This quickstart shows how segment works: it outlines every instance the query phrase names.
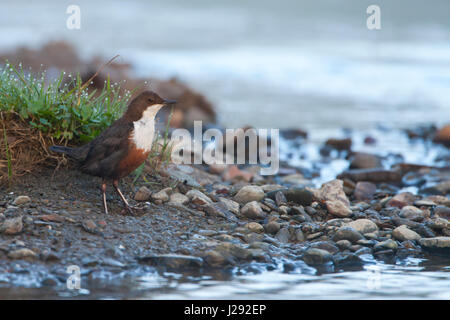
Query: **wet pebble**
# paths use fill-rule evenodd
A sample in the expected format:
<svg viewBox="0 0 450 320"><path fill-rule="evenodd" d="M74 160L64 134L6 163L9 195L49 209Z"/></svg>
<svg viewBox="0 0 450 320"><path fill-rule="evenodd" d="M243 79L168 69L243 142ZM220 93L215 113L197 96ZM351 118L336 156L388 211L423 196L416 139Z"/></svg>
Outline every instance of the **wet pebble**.
<svg viewBox="0 0 450 320"><path fill-rule="evenodd" d="M261 207L258 202L254 201L245 204L241 209L241 214L246 217L252 219L264 219L267 215L261 208Z"/></svg>
<svg viewBox="0 0 450 320"><path fill-rule="evenodd" d="M263 199L265 194L261 187L255 186L243 186L237 193L234 197L235 201L241 204L246 204L250 202L257 201L259 201Z"/></svg>

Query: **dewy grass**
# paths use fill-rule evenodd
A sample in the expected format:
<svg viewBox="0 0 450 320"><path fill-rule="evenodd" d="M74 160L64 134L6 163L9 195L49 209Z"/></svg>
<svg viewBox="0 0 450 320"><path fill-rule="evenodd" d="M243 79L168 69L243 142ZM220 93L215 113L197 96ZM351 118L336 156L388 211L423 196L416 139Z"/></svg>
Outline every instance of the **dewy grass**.
<svg viewBox="0 0 450 320"><path fill-rule="evenodd" d="M26 74L21 67L17 68L7 63L0 67L0 111L7 113L13 113L33 127L41 131L43 135L54 138L61 144L66 144L70 142L77 143L90 141L122 114L131 95L130 91L121 97L120 92L120 87L110 83L109 77L100 93L95 90L88 90L83 84L79 75L75 76L67 75L63 72L53 81L47 84L45 71L34 77L31 73Z"/></svg>

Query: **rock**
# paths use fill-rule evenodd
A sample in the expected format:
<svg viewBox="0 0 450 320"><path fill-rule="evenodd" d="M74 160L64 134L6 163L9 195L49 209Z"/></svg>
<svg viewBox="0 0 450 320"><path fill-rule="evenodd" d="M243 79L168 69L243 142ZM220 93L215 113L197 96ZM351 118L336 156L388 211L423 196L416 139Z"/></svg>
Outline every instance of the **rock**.
<svg viewBox="0 0 450 320"><path fill-rule="evenodd" d="M352 214L352 210L342 202L340 201L326 201L325 203L328 211L329 213L339 217L347 217L351 215Z"/></svg>
<svg viewBox="0 0 450 320"><path fill-rule="evenodd" d="M337 150L342 151L349 151L351 148L352 142L351 138L339 139L329 138L325 143L326 146L329 146Z"/></svg>
<svg viewBox="0 0 450 320"><path fill-rule="evenodd" d="M359 152L357 152L353 154L350 164L350 169L367 169L378 168L382 167L381 158L375 155L367 153Z"/></svg>
<svg viewBox="0 0 450 320"><path fill-rule="evenodd" d="M98 227L96 223L93 220L89 219L84 219L81 225L84 230L90 233L95 234L101 234L101 232Z"/></svg>
<svg viewBox="0 0 450 320"><path fill-rule="evenodd" d="M312 192L305 188L291 187L293 188L285 189L273 190L269 192L268 192L266 196L273 200L276 200L276 196L278 192L281 192L284 196L288 202L292 202L303 206L309 206L313 201L313 196Z"/></svg>
<svg viewBox="0 0 450 320"><path fill-rule="evenodd" d="M323 201L338 201L342 202L345 206L349 207L350 203L343 189L343 181L341 180L336 179L334 180L330 181L323 184L320 190L317 191L315 195L319 199Z"/></svg>
<svg viewBox="0 0 450 320"><path fill-rule="evenodd" d="M172 190L171 188L167 188L163 189L158 192L152 194L151 197L155 202L161 203L169 201L169 194L171 194Z"/></svg>
<svg viewBox="0 0 450 320"><path fill-rule="evenodd" d="M344 226L339 228L335 235L333 236L333 240L336 242L342 240L347 240L353 243L357 242L359 240L364 239L363 235L359 232L354 229L354 228L348 226Z"/></svg>
<svg viewBox="0 0 450 320"><path fill-rule="evenodd" d="M213 267L218 267L226 265L228 262L227 260L221 253L214 250L209 250L211 251L206 252L203 258L206 264Z"/></svg>
<svg viewBox="0 0 450 320"><path fill-rule="evenodd" d="M447 219L445 219L438 217L436 217L430 221L427 222L427 226L435 230L440 230L447 229L449 225L449 223Z"/></svg>
<svg viewBox="0 0 450 320"><path fill-rule="evenodd" d="M265 228L265 231L270 234L275 234L280 230L281 226L278 222L274 221L270 221L272 222L267 223L264 228Z"/></svg>
<svg viewBox="0 0 450 320"><path fill-rule="evenodd" d="M169 200L169 204L175 205L178 206L187 204L189 202L189 198L186 196L180 193L173 193L172 195L171 193Z"/></svg>
<svg viewBox="0 0 450 320"><path fill-rule="evenodd" d="M7 235L15 235L21 232L23 228L22 216L19 216L19 217L8 219L3 222L0 227L0 233Z"/></svg>
<svg viewBox="0 0 450 320"><path fill-rule="evenodd" d="M435 237L433 238L423 238L419 240L419 244L426 249L435 252L441 253L450 254L450 237Z"/></svg>
<svg viewBox="0 0 450 320"><path fill-rule="evenodd" d="M35 259L37 256L37 254L33 251L29 249L25 248L21 248L23 249L19 249L12 251L8 253L8 257L12 259Z"/></svg>
<svg viewBox="0 0 450 320"><path fill-rule="evenodd" d="M241 204L245 204L254 201L259 201L263 199L265 195L265 194L261 187L255 186L245 186L240 189L236 195L235 194L234 200Z"/></svg>
<svg viewBox="0 0 450 320"><path fill-rule="evenodd" d="M420 192L424 194L444 195L446 195L450 193L450 180L446 180L438 183L432 186L420 189Z"/></svg>
<svg viewBox="0 0 450 320"><path fill-rule="evenodd" d="M358 219L347 224L347 226L351 227L362 234L371 233L378 231L378 226L372 221L368 219Z"/></svg>
<svg viewBox="0 0 450 320"><path fill-rule="evenodd" d="M426 218L426 213L422 210L413 206L408 205L403 207L399 214L400 217L413 220L418 217Z"/></svg>
<svg viewBox="0 0 450 320"><path fill-rule="evenodd" d="M374 250L385 250L383 249L397 250L398 246L397 242L391 239L389 239L378 243L374 246Z"/></svg>
<svg viewBox="0 0 450 320"><path fill-rule="evenodd" d="M265 184L267 185L262 185L261 187L265 193L268 193L274 191L278 191L283 189L287 189L288 188L284 188L282 185L276 184Z"/></svg>
<svg viewBox="0 0 450 320"><path fill-rule="evenodd" d="M240 180L244 181L249 182L253 179L253 174L249 172L241 170L235 165L232 165L226 170L222 176L225 181L231 181Z"/></svg>
<svg viewBox="0 0 450 320"><path fill-rule="evenodd" d="M13 203L15 205L21 205L27 203L31 201L30 197L26 196L19 196L17 197L16 197Z"/></svg>
<svg viewBox="0 0 450 320"><path fill-rule="evenodd" d="M411 205L414 201L414 196L412 193L408 192L404 192L396 195L387 202L386 206L389 207L394 207L403 208L404 206Z"/></svg>
<svg viewBox="0 0 450 320"><path fill-rule="evenodd" d="M218 245L215 249L215 251L219 253L223 256L228 259L233 258L235 258L239 260L251 260L252 256L252 254L250 250L243 248L239 245L233 243L225 242L227 243L222 243Z"/></svg>
<svg viewBox="0 0 450 320"><path fill-rule="evenodd" d="M392 236L396 239L400 241L413 240L418 240L421 238L420 235L413 231L409 229L406 225L403 225L396 228L392 231Z"/></svg>
<svg viewBox="0 0 450 320"><path fill-rule="evenodd" d="M236 202L232 200L226 198L220 197L219 200L219 202L223 203L226 209L233 213L237 215L240 213L240 208L239 203Z"/></svg>
<svg viewBox="0 0 450 320"><path fill-rule="evenodd" d="M304 253L303 258L304 262L308 264L309 265L318 265L326 263L332 260L332 256L328 251L321 249L314 248L310 248Z"/></svg>
<svg viewBox="0 0 450 320"><path fill-rule="evenodd" d="M148 201L150 198L152 193L147 187L143 186L135 193L134 200L139 201Z"/></svg>
<svg viewBox="0 0 450 320"><path fill-rule="evenodd" d="M155 266L161 266L175 269L194 268L199 268L203 266L203 261L201 258L192 256L171 254L164 254L160 255L154 255L139 257L137 258L139 262L149 264Z"/></svg>
<svg viewBox="0 0 450 320"><path fill-rule="evenodd" d="M275 237L279 242L284 243L288 243L290 238L290 233L288 229L289 228L283 228L278 231L278 232L275 236Z"/></svg>
<svg viewBox="0 0 450 320"><path fill-rule="evenodd" d="M252 232L258 233L262 233L264 232L264 228L261 224L254 222L249 222L244 226Z"/></svg>
<svg viewBox="0 0 450 320"><path fill-rule="evenodd" d="M450 124L446 125L436 132L433 138L433 142L442 144L446 146L448 148L450 148Z"/></svg>
<svg viewBox="0 0 450 320"><path fill-rule="evenodd" d="M315 242L310 245L310 248L314 248L321 249L327 251L332 254L339 252L339 248L332 242L330 241L317 241L319 242Z"/></svg>
<svg viewBox="0 0 450 320"><path fill-rule="evenodd" d="M345 250L350 248L352 244L351 243L350 241L346 240L340 240L336 242L336 244L341 250Z"/></svg>
<svg viewBox="0 0 450 320"><path fill-rule="evenodd" d="M225 204L221 202L216 202L218 203L212 203L205 205L202 207L203 209L208 215L221 217L227 219L231 221L236 221L237 219L235 215L228 210Z"/></svg>
<svg viewBox="0 0 450 320"><path fill-rule="evenodd" d="M290 174L292 175L288 175L281 178L281 180L284 184L293 185L307 185L311 184L311 181L307 179L306 180L302 174Z"/></svg>
<svg viewBox="0 0 450 320"><path fill-rule="evenodd" d="M199 205L203 205L212 203L212 200L206 195L200 191L196 189L192 189L186 193L186 196L190 199L192 203Z"/></svg>
<svg viewBox="0 0 450 320"><path fill-rule="evenodd" d="M356 182L361 181L366 181L376 183L386 182L399 183L401 182L401 174L397 171L374 168L372 169L356 169L348 170L338 175L337 179L349 179Z"/></svg>
<svg viewBox="0 0 450 320"><path fill-rule="evenodd" d="M376 185L372 183L364 181L359 181L361 182L357 182L355 189L353 193L355 199L360 201L363 200L371 200L376 191Z"/></svg>
<svg viewBox="0 0 450 320"><path fill-rule="evenodd" d="M246 217L252 219L263 219L265 218L267 214L262 210L260 205L257 201L253 201L244 205L241 209L241 214Z"/></svg>
<svg viewBox="0 0 450 320"><path fill-rule="evenodd" d="M450 207L438 206L434 209L434 214L439 217L450 221Z"/></svg>

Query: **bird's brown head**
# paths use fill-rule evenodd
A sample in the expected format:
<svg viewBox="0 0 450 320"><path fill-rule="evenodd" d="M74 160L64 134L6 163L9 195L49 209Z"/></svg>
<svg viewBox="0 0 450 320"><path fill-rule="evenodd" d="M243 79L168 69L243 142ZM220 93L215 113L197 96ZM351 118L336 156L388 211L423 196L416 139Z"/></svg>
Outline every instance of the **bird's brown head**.
<svg viewBox="0 0 450 320"><path fill-rule="evenodd" d="M124 115L128 120L133 121L137 121L144 117L155 117L158 111L163 107L167 105L171 105L177 102L174 100L170 100L164 99L154 92L149 90L143 92L131 101Z"/></svg>

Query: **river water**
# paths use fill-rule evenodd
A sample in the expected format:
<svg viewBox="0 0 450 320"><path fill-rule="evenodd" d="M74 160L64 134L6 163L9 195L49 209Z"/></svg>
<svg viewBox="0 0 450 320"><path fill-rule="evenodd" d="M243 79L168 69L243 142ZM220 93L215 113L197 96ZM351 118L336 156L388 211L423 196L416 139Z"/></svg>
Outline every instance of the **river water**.
<svg viewBox="0 0 450 320"><path fill-rule="evenodd" d="M366 8L374 1L358 0L347 1L344 7L340 1L260 0L238 1L178 0L126 1L76 1L81 10L81 30L70 30L66 28L68 2L55 0L33 2L17 0L0 2L0 51L12 49L20 45L36 47L50 40L63 40L74 44L84 57L101 54L106 58L119 53L124 62L130 62L136 75L143 77L169 78L175 76L206 95L217 107L220 123L229 128L249 125L265 128L302 128L309 132L309 143L316 144L331 136L342 135L342 127L362 132L376 132L375 128L403 128L425 123L440 125L450 121L450 1L436 0L431 4L420 1L375 1L381 7L381 30L368 30L366 26ZM224 280L211 276L197 277L152 273L134 279L130 290L140 292L134 297L151 298L263 298L291 299L354 298L450 298L449 261L430 262L426 260L408 259L391 265L369 260L364 270L323 273L307 266L287 275L280 270L243 273L237 272ZM408 161L430 164L434 158L422 145L412 145L397 131L389 131L377 147L378 153L401 152ZM323 170L321 179L326 180L348 164L338 162ZM92 289L87 296L108 299L109 293ZM364 145L357 142L357 150L363 151ZM305 160L296 165L308 166Z"/></svg>

